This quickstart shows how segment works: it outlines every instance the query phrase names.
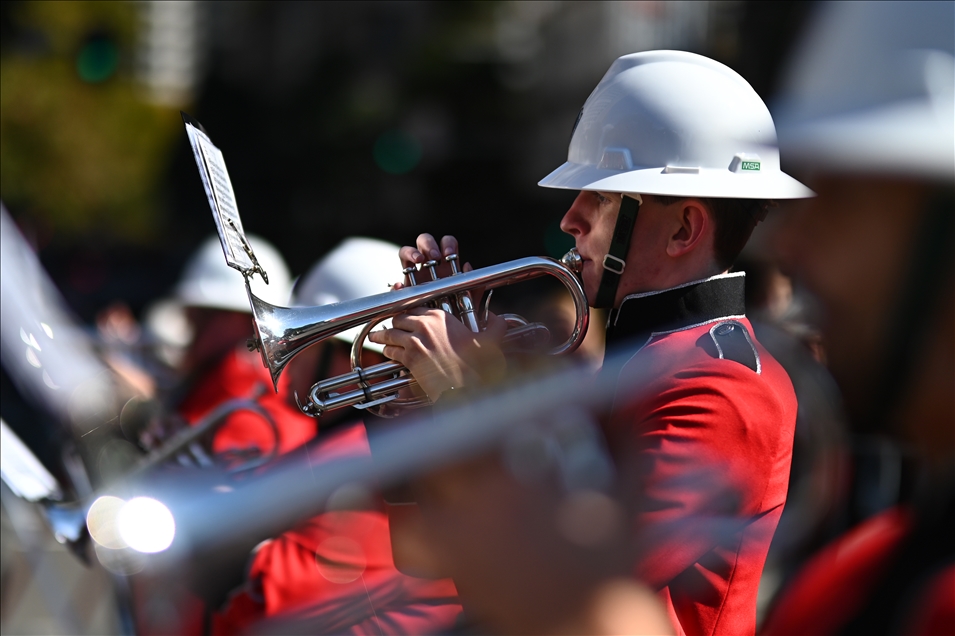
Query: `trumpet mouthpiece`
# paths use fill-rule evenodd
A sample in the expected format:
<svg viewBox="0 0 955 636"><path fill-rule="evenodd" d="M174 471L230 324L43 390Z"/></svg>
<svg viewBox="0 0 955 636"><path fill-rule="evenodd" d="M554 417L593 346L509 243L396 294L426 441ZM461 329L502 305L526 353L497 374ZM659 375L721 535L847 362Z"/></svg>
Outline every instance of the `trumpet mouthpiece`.
<svg viewBox="0 0 955 636"><path fill-rule="evenodd" d="M580 274L582 270L582 259L576 247L574 247L561 257L560 262L573 272L576 274Z"/></svg>

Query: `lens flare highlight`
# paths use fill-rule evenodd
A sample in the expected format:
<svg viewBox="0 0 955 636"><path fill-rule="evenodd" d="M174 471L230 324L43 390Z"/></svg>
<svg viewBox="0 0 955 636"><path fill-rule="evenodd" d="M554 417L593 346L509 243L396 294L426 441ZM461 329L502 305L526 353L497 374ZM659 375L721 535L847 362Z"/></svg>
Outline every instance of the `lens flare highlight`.
<svg viewBox="0 0 955 636"><path fill-rule="evenodd" d="M175 522L172 514L166 506L157 500L146 497L137 497L130 500L119 512L117 521L120 535L130 548L142 553L156 553L165 550L171 545L175 535Z"/></svg>

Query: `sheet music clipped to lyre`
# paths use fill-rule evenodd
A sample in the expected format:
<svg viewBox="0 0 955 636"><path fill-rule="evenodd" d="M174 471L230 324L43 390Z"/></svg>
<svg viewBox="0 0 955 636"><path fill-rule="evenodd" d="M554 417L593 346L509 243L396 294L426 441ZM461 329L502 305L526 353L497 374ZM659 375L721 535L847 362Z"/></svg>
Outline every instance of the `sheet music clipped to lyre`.
<svg viewBox="0 0 955 636"><path fill-rule="evenodd" d="M245 235L238 209L234 191L221 150L213 143L199 122L185 113L181 113L204 188L208 198L227 264L241 272L248 278L258 271L267 284L268 278L266 273L260 266Z"/></svg>

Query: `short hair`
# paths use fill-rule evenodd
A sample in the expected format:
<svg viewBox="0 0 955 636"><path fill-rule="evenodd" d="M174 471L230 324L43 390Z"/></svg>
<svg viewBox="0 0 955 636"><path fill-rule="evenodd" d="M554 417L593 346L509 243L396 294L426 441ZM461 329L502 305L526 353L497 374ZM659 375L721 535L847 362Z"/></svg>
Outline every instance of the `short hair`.
<svg viewBox="0 0 955 636"><path fill-rule="evenodd" d="M706 197L685 197L654 195L648 195L665 207L690 198L695 198L703 202L712 212L715 226L714 239L714 255L717 262L724 270L730 268L738 257L759 221L763 219L769 208L775 205L774 201L761 199L710 198Z"/></svg>

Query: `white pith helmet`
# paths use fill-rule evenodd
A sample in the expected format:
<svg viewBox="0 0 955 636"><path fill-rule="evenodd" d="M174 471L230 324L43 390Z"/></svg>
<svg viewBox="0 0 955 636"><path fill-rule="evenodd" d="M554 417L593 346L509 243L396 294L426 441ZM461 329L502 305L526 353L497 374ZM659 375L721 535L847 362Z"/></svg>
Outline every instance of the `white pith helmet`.
<svg viewBox="0 0 955 636"><path fill-rule="evenodd" d="M184 306L202 307L252 313L242 274L227 265L218 236L210 236L198 249L190 259L176 288L175 295ZM267 302L277 305L287 304L290 293L291 283L290 274L283 258L278 250L263 238L251 234L247 237L259 263L268 274L269 284L265 284L258 274L252 276L251 288L254 294Z"/></svg>
<svg viewBox="0 0 955 636"><path fill-rule="evenodd" d="M317 263L304 275L293 291L292 306L310 306L331 304L377 294L389 291L389 285L401 279L401 270L398 254L399 246L384 241L361 237L352 237L346 239ZM335 334L335 338L352 344L361 330L360 326ZM381 353L383 345L370 342L366 338L362 346ZM390 327L390 320L382 322L380 328Z"/></svg>
<svg viewBox="0 0 955 636"><path fill-rule="evenodd" d="M796 52L777 109L781 142L787 155L809 165L846 172L875 172L955 179L955 2L834 2L821 6Z"/></svg>
<svg viewBox="0 0 955 636"><path fill-rule="evenodd" d="M813 196L810 190L780 170L775 129L769 111L753 88L737 72L707 57L680 51L651 51L622 56L613 63L582 108L570 142L567 161L538 183L542 187L679 196L760 199L789 199Z"/></svg>

